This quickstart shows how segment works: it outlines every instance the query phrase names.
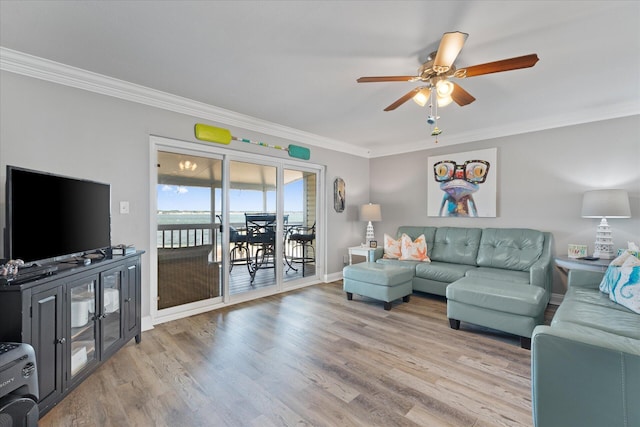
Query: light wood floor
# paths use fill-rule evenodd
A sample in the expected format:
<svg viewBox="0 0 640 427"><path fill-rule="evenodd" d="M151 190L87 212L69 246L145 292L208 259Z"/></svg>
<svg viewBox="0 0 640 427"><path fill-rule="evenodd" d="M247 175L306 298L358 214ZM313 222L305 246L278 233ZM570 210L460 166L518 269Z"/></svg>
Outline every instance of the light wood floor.
<svg viewBox="0 0 640 427"><path fill-rule="evenodd" d="M39 426L261 426L531 426L530 352L520 348L517 338L463 323L458 331L450 329L446 316L446 299L424 294L414 294L409 303L396 302L391 311L384 311L380 302L357 296L348 302L339 281L310 287L159 325L143 334L141 344L130 342L58 405L41 419Z"/></svg>

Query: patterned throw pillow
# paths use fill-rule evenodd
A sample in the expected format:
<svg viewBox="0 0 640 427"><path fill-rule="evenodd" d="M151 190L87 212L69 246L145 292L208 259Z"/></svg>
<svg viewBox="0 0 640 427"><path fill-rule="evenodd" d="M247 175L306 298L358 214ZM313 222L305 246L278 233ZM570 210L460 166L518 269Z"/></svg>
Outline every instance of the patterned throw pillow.
<svg viewBox="0 0 640 427"><path fill-rule="evenodd" d="M613 285L617 282L619 273L619 269L632 255L626 251L611 261L599 286L600 291L606 294L610 294L610 291Z"/></svg>
<svg viewBox="0 0 640 427"><path fill-rule="evenodd" d="M619 267L608 267L618 270L617 279L615 283L611 285L611 289L609 295L609 299L635 312L640 314L640 260L632 255Z"/></svg>
<svg viewBox="0 0 640 427"><path fill-rule="evenodd" d="M384 236L384 253L383 258L392 259L396 259L400 258L401 254L401 239L395 239L391 236L385 233Z"/></svg>
<svg viewBox="0 0 640 427"><path fill-rule="evenodd" d="M427 246L424 234L421 235L413 241L411 239L407 234L403 234L401 238L401 253L400 260L410 260L417 261L430 262L431 261L427 255Z"/></svg>

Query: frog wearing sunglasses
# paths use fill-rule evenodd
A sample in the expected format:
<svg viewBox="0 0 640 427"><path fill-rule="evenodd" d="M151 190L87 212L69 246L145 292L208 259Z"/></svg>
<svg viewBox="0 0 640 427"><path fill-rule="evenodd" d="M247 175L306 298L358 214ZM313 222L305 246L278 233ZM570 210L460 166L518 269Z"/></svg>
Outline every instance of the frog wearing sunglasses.
<svg viewBox="0 0 640 427"><path fill-rule="evenodd" d="M434 163L434 172L435 180L440 183L440 189L445 192L439 211L439 216L462 217L478 217L477 207L474 199L472 195L480 189L479 185L485 182L490 166L489 161L479 160L470 160L466 161L462 164L457 164L455 161L445 160Z"/></svg>

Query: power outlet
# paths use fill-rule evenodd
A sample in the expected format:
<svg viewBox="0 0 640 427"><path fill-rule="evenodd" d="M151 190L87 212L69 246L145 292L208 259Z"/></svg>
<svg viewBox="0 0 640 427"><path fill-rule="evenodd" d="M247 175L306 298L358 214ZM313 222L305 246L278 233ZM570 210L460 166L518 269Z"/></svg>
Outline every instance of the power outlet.
<svg viewBox="0 0 640 427"><path fill-rule="evenodd" d="M121 201L120 204L120 214L129 214L130 210L129 203L128 201Z"/></svg>

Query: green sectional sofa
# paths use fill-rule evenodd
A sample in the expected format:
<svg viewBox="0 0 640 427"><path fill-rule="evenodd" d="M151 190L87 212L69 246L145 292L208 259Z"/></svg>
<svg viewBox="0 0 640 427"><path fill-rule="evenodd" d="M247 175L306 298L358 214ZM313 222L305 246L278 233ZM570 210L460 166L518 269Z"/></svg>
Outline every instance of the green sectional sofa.
<svg viewBox="0 0 640 427"><path fill-rule="evenodd" d="M585 427L623 427L640 426L640 315L612 301L598 289L604 273L579 270L570 270L568 278L568 289L558 309L550 326L536 326L532 338L531 378L534 427L576 426Z"/></svg>
<svg viewBox="0 0 640 427"><path fill-rule="evenodd" d="M412 268L414 272L412 282L413 290L440 295L447 297L447 312L452 328L458 329L461 321L504 331L521 337L521 345L525 348L530 348L530 338L535 326L544 323L544 312L550 298L552 283L552 235L547 232L521 228L486 228L400 226L397 231L396 237L406 234L414 240L423 234L427 243L427 254L431 262L410 261L384 258L384 247L377 248L372 261L404 268Z"/></svg>

